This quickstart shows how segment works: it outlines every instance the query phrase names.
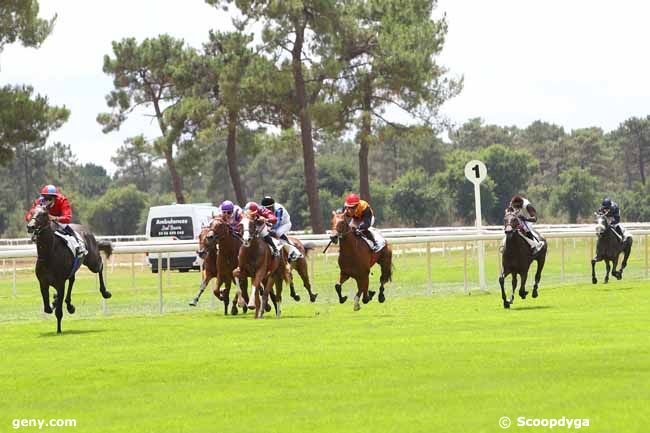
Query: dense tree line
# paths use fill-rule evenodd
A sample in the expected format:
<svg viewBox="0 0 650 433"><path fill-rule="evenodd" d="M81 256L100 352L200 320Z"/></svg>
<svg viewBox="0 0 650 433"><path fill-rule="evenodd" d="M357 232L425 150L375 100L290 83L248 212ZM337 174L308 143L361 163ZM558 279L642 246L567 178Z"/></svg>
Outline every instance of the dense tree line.
<svg viewBox="0 0 650 433"><path fill-rule="evenodd" d="M439 107L462 90L462 79L453 78L436 60L443 48L447 29L446 18L432 19L436 0L357 0L322 2L305 1L206 0L212 6L238 9L235 32L211 31L202 47L192 47L166 34L140 41L129 37L113 42L112 52L105 55L103 71L113 78L113 89L106 98L108 111L96 117L105 134L116 130L132 115L144 112L156 120L160 134L151 138L141 135L127 139L111 159L118 169L110 177L102 166L78 163L66 143L47 144L48 133L65 123L70 112L64 107L52 107L28 85L10 85L0 88L0 229L4 236L24 236L22 216L43 183L56 183L71 199L76 219L102 234L142 233L147 207L158 204L221 201L227 198L242 203L270 194L289 208L295 228L324 231L332 209L340 207L346 192L357 191L373 205L379 226L416 226L470 224L473 218L473 186L464 178L463 167L469 159L482 159L488 167L488 178L481 186L485 223L499 223L508 200L515 193L523 193L535 203L544 222L588 220L602 197L608 194L622 205L624 220L650 220L650 202L646 177L650 146L650 117L625 119L614 132L595 127L568 131L540 120L524 128L486 124L478 118L450 127L438 117ZM0 33L0 46L17 41L36 47L52 29L54 20L40 20L36 1L18 0L0 10L0 20L13 30ZM408 127L394 120L397 110L414 120ZM261 29L261 41L254 42L251 25Z"/></svg>

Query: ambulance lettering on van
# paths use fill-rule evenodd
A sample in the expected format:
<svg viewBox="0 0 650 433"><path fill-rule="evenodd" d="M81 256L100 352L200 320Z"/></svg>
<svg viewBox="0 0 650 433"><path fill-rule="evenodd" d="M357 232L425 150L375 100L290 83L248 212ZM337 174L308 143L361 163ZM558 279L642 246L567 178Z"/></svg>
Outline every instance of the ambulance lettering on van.
<svg viewBox="0 0 650 433"><path fill-rule="evenodd" d="M172 240L194 240L198 241L201 225L209 222L213 214L217 212L218 208L208 203L203 204L179 204L150 207L145 234L151 239L161 240L165 239ZM199 263L195 254L189 253L176 252L174 253L166 253L161 259L162 268L167 270L167 257L170 257L170 269L174 270L185 271L192 269L199 269ZM153 273L158 272L158 262L157 257L150 256L149 261Z"/></svg>

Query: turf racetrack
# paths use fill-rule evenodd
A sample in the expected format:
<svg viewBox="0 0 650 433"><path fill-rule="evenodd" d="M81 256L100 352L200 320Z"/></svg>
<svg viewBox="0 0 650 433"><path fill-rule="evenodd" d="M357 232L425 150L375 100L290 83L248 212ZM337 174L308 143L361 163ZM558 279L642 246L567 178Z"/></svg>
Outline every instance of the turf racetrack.
<svg viewBox="0 0 650 433"><path fill-rule="evenodd" d="M283 317L254 321L249 315L223 317L222 308L212 309L206 292L199 309L181 306L196 292L197 274L173 274L166 292L166 315L148 314L155 309L157 276L138 274L137 289L130 289L130 271L122 270L109 275L108 284L113 293L108 315L102 315L93 277L81 273L73 298L79 317L64 315L62 336L55 335L55 318L41 318L40 297L33 274L20 275L17 299L11 298L6 276L2 280L0 303L0 346L2 362L0 370L0 431L12 431L13 418L76 419L77 428L45 428L40 431L121 432L500 432L499 419L508 415L514 423L508 431L549 431L544 428L516 427L517 417L589 419L588 432L646 432L650 422L650 307L648 281L638 276L595 286L588 283L563 285L542 283L538 299L517 300L509 311L504 310L492 278L490 293L467 296L459 292L430 294L426 285L426 259L417 256L399 259L394 282L387 290L387 303L362 305L361 311L353 313L351 301L338 306L330 283L337 277L333 263L317 265L316 288L321 294L316 304L296 303L285 294ZM439 257L434 260L434 287L440 287L443 278L458 279L458 258ZM556 264L549 264L549 276L557 271Z"/></svg>

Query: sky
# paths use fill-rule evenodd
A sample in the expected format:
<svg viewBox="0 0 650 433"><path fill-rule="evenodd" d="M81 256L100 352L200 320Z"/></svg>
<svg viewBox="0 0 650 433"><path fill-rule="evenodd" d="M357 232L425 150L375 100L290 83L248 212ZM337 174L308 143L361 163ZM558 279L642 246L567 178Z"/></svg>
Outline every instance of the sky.
<svg viewBox="0 0 650 433"><path fill-rule="evenodd" d="M578 128L596 126L609 132L629 117L650 115L650 84L650 61L646 45L650 38L650 27L646 22L650 12L650 4L635 0L602 1L570 0L547 0L543 2L527 0L439 0L434 17L446 16L449 28L446 42L438 63L447 67L453 76L464 76L464 88L460 95L444 104L440 113L457 125L477 116L490 124L524 127L539 119L562 126L568 131ZM25 83L33 86L36 92L47 96L52 104L65 106L71 110L70 120L50 137L50 143L57 140L70 145L80 163L91 162L105 166L111 172L115 169L109 159L128 137L143 133L149 138L159 135L156 125L141 113L134 113L118 132L104 134L95 119L98 113L108 111L104 98L112 88L111 78L102 72L103 56L112 53L110 42L132 36L139 40L165 33L183 39L191 46L199 48L211 29L232 30L228 14L208 5L202 0L171 1L167 0L114 0L110 2L91 0L40 0L42 18L59 14L53 32L39 49L25 48L17 44L7 46L0 54L0 85Z"/></svg>

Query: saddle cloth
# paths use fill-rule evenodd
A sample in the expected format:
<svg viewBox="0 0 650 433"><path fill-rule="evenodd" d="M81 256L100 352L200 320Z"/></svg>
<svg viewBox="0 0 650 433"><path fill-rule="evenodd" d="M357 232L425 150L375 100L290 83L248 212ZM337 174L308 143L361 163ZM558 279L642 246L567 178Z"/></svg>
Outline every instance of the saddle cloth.
<svg viewBox="0 0 650 433"><path fill-rule="evenodd" d="M379 231L372 226L369 230L371 231L374 237L376 242L376 246L373 246L372 240L370 240L362 234L361 238L366 242L373 252L378 252L382 250L385 246L386 242L385 238L381 235Z"/></svg>
<svg viewBox="0 0 650 433"><path fill-rule="evenodd" d="M299 249L294 246L283 239L278 239L280 240L277 240L280 244L282 248L285 248L288 254L289 261L294 261L299 259L304 258L304 256L300 251ZM276 241L276 239L273 240Z"/></svg>
<svg viewBox="0 0 650 433"><path fill-rule="evenodd" d="M65 234L57 230L54 234L63 239L75 258L82 255L77 255L78 247L81 245L85 246L81 237L77 238L77 237Z"/></svg>

